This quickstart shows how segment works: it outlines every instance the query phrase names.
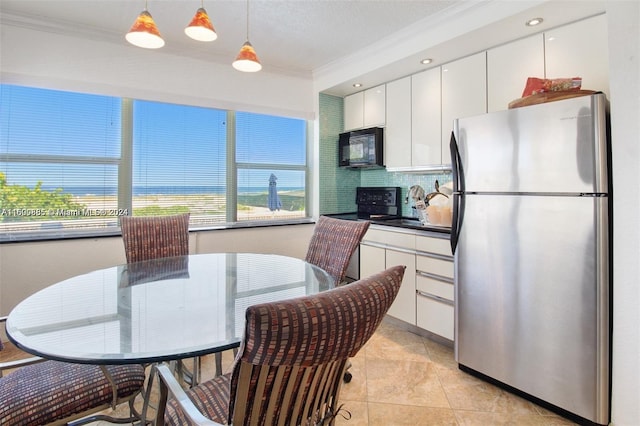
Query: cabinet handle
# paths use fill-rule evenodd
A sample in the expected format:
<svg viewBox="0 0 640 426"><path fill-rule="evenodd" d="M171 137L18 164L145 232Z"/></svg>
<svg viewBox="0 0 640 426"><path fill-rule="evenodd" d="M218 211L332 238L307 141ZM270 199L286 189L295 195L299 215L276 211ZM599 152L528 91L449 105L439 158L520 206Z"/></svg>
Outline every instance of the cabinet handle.
<svg viewBox="0 0 640 426"><path fill-rule="evenodd" d="M416 273L421 276L435 280L449 284L454 284L454 280L451 278L438 275L423 271L417 269Z"/></svg>
<svg viewBox="0 0 640 426"><path fill-rule="evenodd" d="M453 301L428 293L418 290L416 290L416 293L420 296L451 306L454 306L455 304Z"/></svg>
<svg viewBox="0 0 640 426"><path fill-rule="evenodd" d="M362 245L379 248L393 251L411 254L416 254L416 250L408 249L396 246L388 245L388 244L372 242L367 241L365 242L361 242L361 246Z"/></svg>
<svg viewBox="0 0 640 426"><path fill-rule="evenodd" d="M417 255L431 258L446 261L452 262L454 261L454 257L453 256L445 255L438 253L428 252L417 250L416 253Z"/></svg>

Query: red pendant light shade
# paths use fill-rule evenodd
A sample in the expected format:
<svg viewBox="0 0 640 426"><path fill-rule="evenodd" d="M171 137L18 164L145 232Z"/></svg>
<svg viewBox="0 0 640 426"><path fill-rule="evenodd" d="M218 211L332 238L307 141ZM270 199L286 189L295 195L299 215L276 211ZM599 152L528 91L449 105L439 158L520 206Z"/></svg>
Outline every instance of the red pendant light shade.
<svg viewBox="0 0 640 426"><path fill-rule="evenodd" d="M184 30L187 35L191 38L198 41L213 41L217 39L217 35L209 17L205 9L202 7L198 9L191 22Z"/></svg>
<svg viewBox="0 0 640 426"><path fill-rule="evenodd" d="M261 70L262 66L253 47L249 41L249 0L247 0L246 11L246 40L232 65L236 69L243 72L256 72Z"/></svg>
<svg viewBox="0 0 640 426"><path fill-rule="evenodd" d="M126 40L136 46L145 48L154 49L162 47L165 43L161 36L159 31L150 13L145 8L139 15L126 35Z"/></svg>
<svg viewBox="0 0 640 426"><path fill-rule="evenodd" d="M236 69L240 71L247 72L256 72L261 70L262 66L253 47L249 41L246 41L241 48L240 51L232 65Z"/></svg>

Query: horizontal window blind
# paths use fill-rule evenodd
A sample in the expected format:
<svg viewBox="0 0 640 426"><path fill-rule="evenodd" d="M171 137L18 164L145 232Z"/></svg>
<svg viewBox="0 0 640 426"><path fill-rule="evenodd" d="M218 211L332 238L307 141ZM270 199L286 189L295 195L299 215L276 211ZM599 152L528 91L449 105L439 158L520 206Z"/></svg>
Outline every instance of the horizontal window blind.
<svg viewBox="0 0 640 426"><path fill-rule="evenodd" d="M172 214L186 212L191 212L191 224L221 223L226 221L226 111L188 106L141 101L135 101L133 116L133 215L144 215Z"/></svg>
<svg viewBox="0 0 640 426"><path fill-rule="evenodd" d="M300 119L206 108L0 84L0 230L7 235L38 238L39 234L56 237L92 233L92 229L118 229L118 217L124 215L149 216L191 212L191 225L205 225L239 221L257 221L306 216L307 150L307 122Z"/></svg>
<svg viewBox="0 0 640 426"><path fill-rule="evenodd" d="M306 124L305 120L249 113L237 112L236 118L237 206L237 221L265 220L288 217L306 217Z"/></svg>
<svg viewBox="0 0 640 426"><path fill-rule="evenodd" d="M9 85L2 85L0 91L0 182L2 189L0 196L0 230L5 231L50 229L67 229L77 227L100 227L116 224L116 205L111 196L117 193L117 172L120 159L121 117L121 99L112 97L82 94Z"/></svg>

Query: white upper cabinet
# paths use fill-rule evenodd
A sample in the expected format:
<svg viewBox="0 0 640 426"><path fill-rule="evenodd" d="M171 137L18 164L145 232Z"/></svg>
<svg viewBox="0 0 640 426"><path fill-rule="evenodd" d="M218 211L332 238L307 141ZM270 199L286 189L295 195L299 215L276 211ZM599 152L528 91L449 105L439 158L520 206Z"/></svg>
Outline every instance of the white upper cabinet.
<svg viewBox="0 0 640 426"><path fill-rule="evenodd" d="M364 92L360 92L344 97L344 128L346 131L363 127L364 117Z"/></svg>
<svg viewBox="0 0 640 426"><path fill-rule="evenodd" d="M545 78L544 38L542 34L532 36L491 49L487 51L487 86L488 100L487 105L488 113L508 109L509 103L521 97L527 81L528 77Z"/></svg>
<svg viewBox="0 0 640 426"><path fill-rule="evenodd" d="M521 97L529 77L552 79L561 78L582 77L582 88L604 92L609 95L607 24L605 14L590 18L521 39L386 84L386 99L384 85L345 97L345 130L386 125L385 148L385 163L388 169L421 171L444 169L451 164L449 145L454 119L508 109L509 103Z"/></svg>
<svg viewBox="0 0 640 426"><path fill-rule="evenodd" d="M437 67L387 84L387 91L386 95L387 111L385 150L386 167L392 169L431 168L442 164L441 127L441 95L440 67Z"/></svg>
<svg viewBox="0 0 640 426"><path fill-rule="evenodd" d="M482 52L449 63L442 66L441 84L442 88L442 144L443 148L442 155L442 164L451 164L449 144L454 119L486 113L487 109L487 90L486 53Z"/></svg>
<svg viewBox="0 0 640 426"><path fill-rule="evenodd" d="M603 91L609 99L608 46L608 38L607 21L605 15L599 15L569 25L545 32L546 79L582 77L582 89Z"/></svg>
<svg viewBox="0 0 640 426"><path fill-rule="evenodd" d="M384 142L385 148L384 156L386 168L403 167L407 167L411 165L412 142L411 129L411 77L406 77L389 83L387 83L386 89L386 104L387 108L385 136Z"/></svg>
<svg viewBox="0 0 640 426"><path fill-rule="evenodd" d="M385 125L386 110L385 95L385 85L381 85L349 96L344 97L344 127L346 131L351 130L372 127L381 127Z"/></svg>
<svg viewBox="0 0 640 426"><path fill-rule="evenodd" d="M441 125L441 73L440 66L412 76L411 118L412 159L411 166L425 166L442 164Z"/></svg>
<svg viewBox="0 0 640 426"><path fill-rule="evenodd" d="M364 92L364 122L363 126L366 128L371 127L381 127L385 126L386 114L386 89L384 84L376 87L369 89Z"/></svg>

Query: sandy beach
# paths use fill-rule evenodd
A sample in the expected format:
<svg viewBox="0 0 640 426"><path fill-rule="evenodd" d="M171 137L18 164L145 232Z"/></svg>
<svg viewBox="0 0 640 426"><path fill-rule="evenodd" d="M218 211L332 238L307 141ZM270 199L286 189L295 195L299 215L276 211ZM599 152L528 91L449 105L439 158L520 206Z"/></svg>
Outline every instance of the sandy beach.
<svg viewBox="0 0 640 426"><path fill-rule="evenodd" d="M141 209L158 208L163 210L175 208L189 211L193 217L208 216L211 222L211 216L219 216L218 220L214 219L213 222L226 222L226 200L224 195L214 194L190 194L188 195L155 195L137 196L133 198L133 205L134 211ZM306 213L302 210L287 210L284 202L283 210L270 211L266 206L240 204L238 211L238 220L268 220L276 218L289 218L304 217ZM87 195L73 197L74 202L85 206L88 211L105 211L115 216L119 214L129 214L129 212L117 212L117 196L106 196ZM304 193L300 191L283 191L280 195L284 198L288 196L304 199ZM266 198L266 194L256 194L256 196L262 195Z"/></svg>

